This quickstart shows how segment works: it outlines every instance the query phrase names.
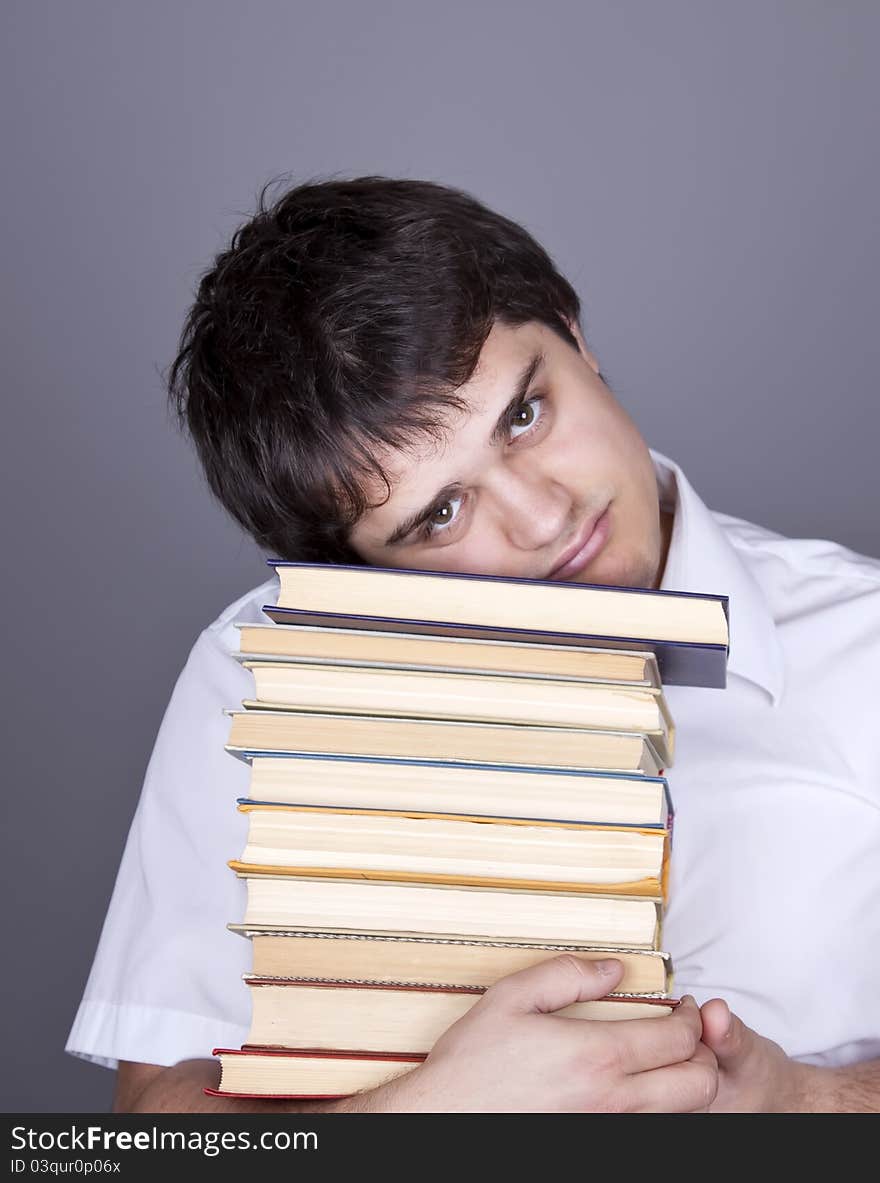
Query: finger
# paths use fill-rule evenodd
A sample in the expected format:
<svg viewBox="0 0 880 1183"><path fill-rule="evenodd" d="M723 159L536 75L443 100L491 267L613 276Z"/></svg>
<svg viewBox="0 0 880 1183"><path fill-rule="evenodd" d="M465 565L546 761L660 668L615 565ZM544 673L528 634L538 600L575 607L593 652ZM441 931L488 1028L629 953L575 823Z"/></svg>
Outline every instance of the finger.
<svg viewBox="0 0 880 1183"><path fill-rule="evenodd" d="M698 1048L702 1030L700 1011L692 997L686 996L672 1014L663 1018L625 1020L607 1024L603 1032L604 1039L613 1052L616 1063L625 1074L631 1075L690 1060Z"/></svg>
<svg viewBox="0 0 880 1183"><path fill-rule="evenodd" d="M623 976L623 964L615 959L587 960L568 955L562 955L503 978L490 987L480 1002L484 1005L498 1005L523 1013L550 1013L577 1002L600 999L614 989Z"/></svg>
<svg viewBox="0 0 880 1183"><path fill-rule="evenodd" d="M748 1053L750 1043L749 1030L722 999L713 999L702 1006L703 1041L715 1054L721 1067L728 1071L736 1068Z"/></svg>
<svg viewBox="0 0 880 1183"><path fill-rule="evenodd" d="M722 1043L726 1036L730 1025L731 1013L727 1004L723 999L715 998L703 1004L701 1008L702 1030L702 1040L713 1049Z"/></svg>
<svg viewBox="0 0 880 1183"><path fill-rule="evenodd" d="M718 1065L712 1052L703 1045L699 1045L691 1060L640 1073L627 1078L624 1085L627 1112L706 1112L716 1097L718 1085Z"/></svg>

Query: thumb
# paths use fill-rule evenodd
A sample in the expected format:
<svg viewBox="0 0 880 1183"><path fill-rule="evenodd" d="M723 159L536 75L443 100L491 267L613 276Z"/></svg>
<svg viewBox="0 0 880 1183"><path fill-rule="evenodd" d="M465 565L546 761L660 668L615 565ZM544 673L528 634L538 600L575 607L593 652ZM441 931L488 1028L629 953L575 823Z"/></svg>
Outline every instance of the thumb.
<svg viewBox="0 0 880 1183"><path fill-rule="evenodd" d="M713 999L703 1005L701 1012L703 1026L702 1041L713 1051L720 1066L729 1070L735 1067L748 1050L747 1029L738 1017L730 1011L726 1003L721 999Z"/></svg>
<svg viewBox="0 0 880 1183"><path fill-rule="evenodd" d="M576 1002L600 999L615 989L623 976L624 968L620 961L613 959L593 960L566 954L535 965L499 980L487 992L483 998L511 1010L526 1013L549 1013L563 1008Z"/></svg>

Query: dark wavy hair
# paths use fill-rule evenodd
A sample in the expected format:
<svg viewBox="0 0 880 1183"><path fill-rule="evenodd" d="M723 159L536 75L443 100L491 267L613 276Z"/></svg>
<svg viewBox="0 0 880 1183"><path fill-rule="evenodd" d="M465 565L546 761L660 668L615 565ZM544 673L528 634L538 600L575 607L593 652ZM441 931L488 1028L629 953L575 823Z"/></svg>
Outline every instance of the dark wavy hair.
<svg viewBox="0 0 880 1183"><path fill-rule="evenodd" d="M496 320L510 327L540 321L576 348L568 323L578 322L581 303L544 250L522 227L459 190L431 182L370 176L347 180L314 181L291 188L270 205L264 188L256 214L237 230L201 281L168 376L169 398L181 424L192 437L211 489L230 514L273 556L295 560L359 563L347 540L351 527L375 501L377 488L392 489L378 457L385 448L399 449L426 434L441 437L450 411L464 408L457 390L474 373L483 344Z"/></svg>

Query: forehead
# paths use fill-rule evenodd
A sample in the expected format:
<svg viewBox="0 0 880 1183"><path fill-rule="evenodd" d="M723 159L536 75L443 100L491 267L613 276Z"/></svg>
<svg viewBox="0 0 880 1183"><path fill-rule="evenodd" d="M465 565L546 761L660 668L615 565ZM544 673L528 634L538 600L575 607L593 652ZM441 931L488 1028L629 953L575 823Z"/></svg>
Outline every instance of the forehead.
<svg viewBox="0 0 880 1183"><path fill-rule="evenodd" d="M546 351L548 338L557 339L553 333L542 325L531 322L514 328L497 322L493 327L483 346L474 372L469 380L460 390L468 399L475 413L479 413L494 396L502 397L506 391L509 399L515 378L524 363L539 349Z"/></svg>
<svg viewBox="0 0 880 1183"><path fill-rule="evenodd" d="M421 509L445 484L475 481L491 454L490 438L498 418L513 395L516 382L523 368L538 351L548 355L562 340L544 326L531 322L514 328L496 322L487 338L472 377L455 392L466 404L464 411L451 408L441 412L446 417L441 434L420 436L404 448L383 451L376 456L391 484L391 493L387 500L366 512L353 529L352 537L378 542L398 520ZM384 487L374 500L385 496Z"/></svg>
<svg viewBox="0 0 880 1183"><path fill-rule="evenodd" d="M498 416L513 394L515 384L525 364L539 351L547 354L549 349L548 339L560 341L553 333L542 325L531 323L513 328L496 322L485 342L473 374L455 393L467 406L463 411L452 407L443 412L446 417L446 426L441 436L436 437L427 435L416 439L404 449L384 452L382 459L396 487L404 482L415 467L439 461L456 453L463 442L471 436L475 439L484 438L493 427Z"/></svg>

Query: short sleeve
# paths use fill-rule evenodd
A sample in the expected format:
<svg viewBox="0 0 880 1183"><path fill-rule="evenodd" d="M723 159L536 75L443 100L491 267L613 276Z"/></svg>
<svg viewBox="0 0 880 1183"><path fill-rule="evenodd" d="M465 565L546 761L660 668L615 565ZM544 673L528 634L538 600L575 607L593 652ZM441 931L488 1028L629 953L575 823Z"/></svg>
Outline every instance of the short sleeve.
<svg viewBox="0 0 880 1183"><path fill-rule="evenodd" d="M124 851L91 971L65 1050L114 1069L120 1059L168 1066L191 1057L208 1058L215 1046L238 1046L245 1040L250 1018L250 999L241 976L250 967L250 942L225 927L244 915L245 888L226 864L243 850L246 824L236 807L236 798L248 795L249 767L225 751L230 723L223 709L236 707L252 693L252 679L223 644L223 632L214 626L199 637L175 686L158 733Z"/></svg>

